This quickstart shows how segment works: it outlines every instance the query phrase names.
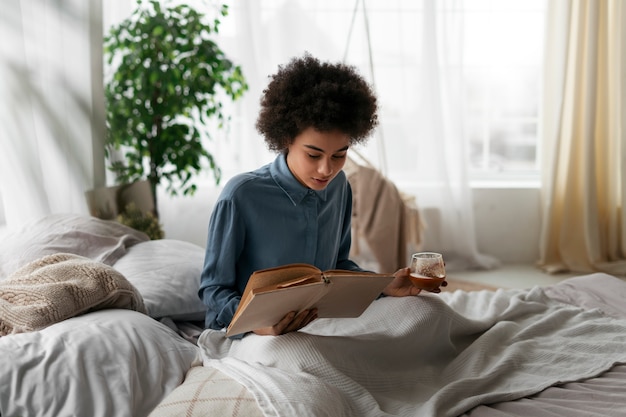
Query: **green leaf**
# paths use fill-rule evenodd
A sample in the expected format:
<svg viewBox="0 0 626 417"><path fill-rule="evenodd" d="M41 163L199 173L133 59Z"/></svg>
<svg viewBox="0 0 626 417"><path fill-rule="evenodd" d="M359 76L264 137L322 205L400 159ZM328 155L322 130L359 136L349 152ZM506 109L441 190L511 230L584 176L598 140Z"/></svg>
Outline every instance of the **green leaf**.
<svg viewBox="0 0 626 417"><path fill-rule="evenodd" d="M216 157L203 147L203 143L211 139L200 126L216 119L220 128L228 118L223 112L219 97L235 100L243 96L248 87L241 68L228 59L212 37L217 33L222 19L228 14L228 6L222 5L215 10L216 18L212 19L187 4L173 5L155 0L137 0L136 7L129 18L112 27L103 42L105 62L115 70L105 86L107 134L107 149L124 149L125 161L112 163L110 168L122 182L148 178L153 185L163 182L170 194L177 193L177 186L185 194L195 192L193 178L206 166L210 169L218 184L222 175Z"/></svg>
<svg viewBox="0 0 626 417"><path fill-rule="evenodd" d="M156 37L163 35L165 31L163 27L161 26L155 26L152 31L152 36L158 36Z"/></svg>

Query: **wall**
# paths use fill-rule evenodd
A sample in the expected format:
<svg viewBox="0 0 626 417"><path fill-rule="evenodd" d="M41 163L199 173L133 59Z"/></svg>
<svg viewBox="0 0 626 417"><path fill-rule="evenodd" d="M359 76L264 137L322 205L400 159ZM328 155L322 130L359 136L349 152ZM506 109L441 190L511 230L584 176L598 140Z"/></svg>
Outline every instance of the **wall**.
<svg viewBox="0 0 626 417"><path fill-rule="evenodd" d="M159 210L159 217L165 233L165 238L184 240L198 245L204 247L206 243L208 226L209 220L213 205L219 195L220 189L214 186L206 186L198 185L198 191L192 196L183 196L171 197L165 193L162 189L159 189L157 195Z"/></svg>
<svg viewBox="0 0 626 417"><path fill-rule="evenodd" d="M506 264L534 264L539 258L539 242L541 223L541 215L540 192L539 188L478 188L474 190L474 204L475 224L479 251L493 255Z"/></svg>
<svg viewBox="0 0 626 417"><path fill-rule="evenodd" d="M538 188L474 188L474 206L478 249L482 252L492 255L505 264L533 264L537 261L539 253L538 245L540 232L540 194ZM206 242L208 223L212 206L219 193L219 188L212 186L200 186L198 192L192 197L170 197L159 191L159 202L160 218L167 238L185 240L204 247Z"/></svg>

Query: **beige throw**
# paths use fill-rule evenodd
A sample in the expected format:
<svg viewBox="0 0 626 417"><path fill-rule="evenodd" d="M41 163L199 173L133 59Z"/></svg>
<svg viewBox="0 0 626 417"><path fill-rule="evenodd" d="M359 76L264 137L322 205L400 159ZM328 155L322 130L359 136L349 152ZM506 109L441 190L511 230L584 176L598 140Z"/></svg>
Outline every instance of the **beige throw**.
<svg viewBox="0 0 626 417"><path fill-rule="evenodd" d="M412 198L401 193L394 184L379 171L371 166L360 165L350 160L344 169L353 191L353 201L352 226L356 236L363 238L371 250L379 265L379 271L393 272L409 264L408 248L418 249L421 244L422 226L419 211ZM354 255L359 253L358 238L353 241Z"/></svg>
<svg viewBox="0 0 626 417"><path fill-rule="evenodd" d="M0 336L37 330L77 315L91 311L108 308L121 308L146 313L142 297L133 285L121 274L113 268L102 263L73 254L60 253L46 256L30 263L17 270L7 279L0 283Z"/></svg>

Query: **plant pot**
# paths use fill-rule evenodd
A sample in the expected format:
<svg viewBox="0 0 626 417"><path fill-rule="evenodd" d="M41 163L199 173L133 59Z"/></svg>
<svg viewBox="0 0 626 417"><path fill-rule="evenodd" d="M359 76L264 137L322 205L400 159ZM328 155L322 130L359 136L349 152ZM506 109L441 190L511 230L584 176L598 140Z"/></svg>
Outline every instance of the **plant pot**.
<svg viewBox="0 0 626 417"><path fill-rule="evenodd" d="M151 188L149 180L141 180L133 183L113 186L101 187L85 192L85 194L90 214L95 217L106 220L115 220L128 204L134 203L136 207L145 213L150 212L154 214L155 210Z"/></svg>

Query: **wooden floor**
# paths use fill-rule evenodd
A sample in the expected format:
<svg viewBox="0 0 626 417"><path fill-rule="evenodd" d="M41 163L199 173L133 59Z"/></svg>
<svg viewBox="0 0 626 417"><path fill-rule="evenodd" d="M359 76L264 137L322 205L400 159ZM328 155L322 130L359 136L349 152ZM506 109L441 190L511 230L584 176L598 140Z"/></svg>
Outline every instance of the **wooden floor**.
<svg viewBox="0 0 626 417"><path fill-rule="evenodd" d="M504 265L496 269L490 270L480 270L449 272L447 280L449 284L445 290L449 291L457 289L462 289L467 291L484 289L507 288L518 288L522 289L537 286L545 286L555 284L567 278L583 274L570 273L560 274L549 274L532 265Z"/></svg>
<svg viewBox="0 0 626 417"><path fill-rule="evenodd" d="M456 279L449 279L447 287L441 287L442 291L452 291L459 290L468 291L489 290L493 290L497 289L497 287L490 285L477 282L473 282Z"/></svg>

